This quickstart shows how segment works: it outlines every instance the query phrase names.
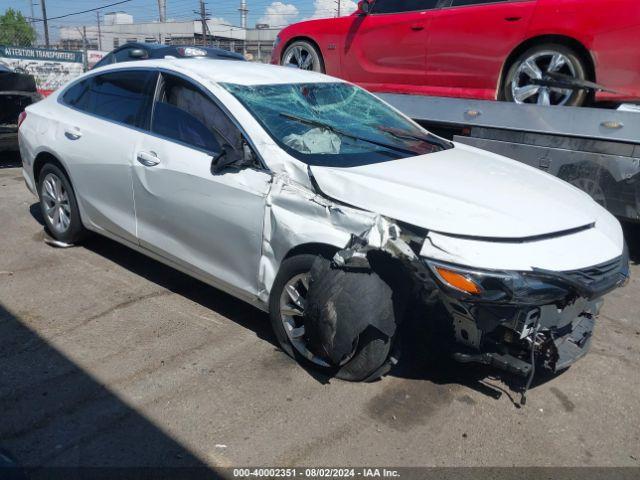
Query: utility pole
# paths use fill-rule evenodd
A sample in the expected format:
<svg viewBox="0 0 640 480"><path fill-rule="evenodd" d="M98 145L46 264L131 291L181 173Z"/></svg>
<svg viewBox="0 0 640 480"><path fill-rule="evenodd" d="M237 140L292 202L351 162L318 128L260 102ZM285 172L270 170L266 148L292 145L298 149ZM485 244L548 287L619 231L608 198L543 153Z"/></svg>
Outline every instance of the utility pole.
<svg viewBox="0 0 640 480"><path fill-rule="evenodd" d="M341 15L341 0L337 0L337 17L340 17Z"/></svg>
<svg viewBox="0 0 640 480"><path fill-rule="evenodd" d="M32 0L27 0L29 1L30 11L30 15L29 22L34 28L34 32L36 32L36 44L38 44L37 34L37 30L36 30L34 25L35 23L34 1Z"/></svg>
<svg viewBox="0 0 640 480"><path fill-rule="evenodd" d="M30 18L30 22L33 23L35 18L34 7L34 5L33 0L29 0L30 8L30 13L31 17Z"/></svg>
<svg viewBox="0 0 640 480"><path fill-rule="evenodd" d="M86 26L82 26L81 30L80 27L76 27L76 29L81 37L82 41L83 57L83 67L84 71L88 70L88 55L87 49L88 49L87 45Z"/></svg>
<svg viewBox="0 0 640 480"><path fill-rule="evenodd" d="M241 18L241 27L244 29L248 28L247 27L247 18L249 10L247 6L247 4L246 0L241 0L240 3L240 8L237 10L240 12Z"/></svg>
<svg viewBox="0 0 640 480"><path fill-rule="evenodd" d="M207 20L206 9L204 0L200 0L200 15L202 31L203 41L203 46L207 47L207 37L206 35L208 27L207 26Z"/></svg>
<svg viewBox="0 0 640 480"><path fill-rule="evenodd" d="M46 47L48 48L50 47L49 38L48 23L46 9L46 5L45 0L41 0L41 5L43 20L45 43Z"/></svg>
<svg viewBox="0 0 640 480"><path fill-rule="evenodd" d="M101 50L102 50L101 34L101 27L100 10L96 11L97 21L98 44L98 49Z"/></svg>
<svg viewBox="0 0 640 480"><path fill-rule="evenodd" d="M88 45L86 33L86 26L83 26L82 29L83 46L84 56L84 71L88 70Z"/></svg>
<svg viewBox="0 0 640 480"><path fill-rule="evenodd" d="M159 21L162 23L166 22L166 0L157 0L158 6L159 17Z"/></svg>

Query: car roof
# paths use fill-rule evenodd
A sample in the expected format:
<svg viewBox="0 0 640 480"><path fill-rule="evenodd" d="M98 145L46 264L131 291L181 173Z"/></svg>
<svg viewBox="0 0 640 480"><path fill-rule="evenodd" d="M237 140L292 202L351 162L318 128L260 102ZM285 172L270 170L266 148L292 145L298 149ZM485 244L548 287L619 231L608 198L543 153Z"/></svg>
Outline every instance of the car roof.
<svg viewBox="0 0 640 480"><path fill-rule="evenodd" d="M199 77L218 83L229 83L243 85L262 85L275 84L343 82L342 80L319 73L288 67L244 61L203 58L193 58L191 59L154 59L131 62L125 62L108 65L92 71L92 72L139 68L163 68L188 75L193 74Z"/></svg>
<svg viewBox="0 0 640 480"><path fill-rule="evenodd" d="M136 48L142 49L147 51L153 56L150 58L162 58L164 55L177 54L178 48L195 48L206 51L208 57L220 57L245 60L244 56L241 54L220 48L215 47L211 47L184 45L167 45L156 43L128 42L113 50L111 53L116 53L125 49Z"/></svg>

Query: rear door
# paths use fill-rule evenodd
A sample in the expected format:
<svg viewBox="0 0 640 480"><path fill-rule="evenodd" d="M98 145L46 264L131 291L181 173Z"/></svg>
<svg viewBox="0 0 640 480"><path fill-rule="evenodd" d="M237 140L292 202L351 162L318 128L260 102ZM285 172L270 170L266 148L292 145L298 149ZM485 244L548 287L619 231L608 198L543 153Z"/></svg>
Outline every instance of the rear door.
<svg viewBox="0 0 640 480"><path fill-rule="evenodd" d="M536 0L449 0L448 6L434 13L429 30L426 63L428 85L435 88L435 93L468 97L494 99L500 74L504 61L517 45L523 41L536 6Z"/></svg>
<svg viewBox="0 0 640 480"><path fill-rule="evenodd" d="M369 15L354 15L344 41L342 67L347 79L366 87L374 87L384 85L423 85L425 80L425 68L427 32L431 13L439 4L441 0L376 0Z"/></svg>
<svg viewBox="0 0 640 480"><path fill-rule="evenodd" d="M241 132L232 120L204 89L185 78L163 73L154 106L150 133L142 134L136 150L134 173L134 188L138 233L140 245L188 269L202 278L238 295L257 295L257 282L262 242L262 230L266 198L272 175L259 168L230 169L216 174L212 173L212 160L224 147L228 155L241 155L246 146Z"/></svg>
<svg viewBox="0 0 640 480"><path fill-rule="evenodd" d="M57 137L61 155L68 165L73 184L84 212L92 224L126 240L136 242L136 233L132 183L132 165L138 130L147 123L157 73L149 70L118 70L89 77L74 85L63 94L61 102L68 107L58 125Z"/></svg>

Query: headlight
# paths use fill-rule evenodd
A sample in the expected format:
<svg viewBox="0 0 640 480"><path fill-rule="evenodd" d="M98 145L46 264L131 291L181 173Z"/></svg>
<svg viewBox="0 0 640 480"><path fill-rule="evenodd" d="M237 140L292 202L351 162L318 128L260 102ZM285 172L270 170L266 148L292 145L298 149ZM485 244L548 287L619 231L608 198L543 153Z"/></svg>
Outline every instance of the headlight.
<svg viewBox="0 0 640 480"><path fill-rule="evenodd" d="M536 278L535 274L530 274L526 272L502 271L487 271L467 268L430 260L424 260L440 284L445 287L448 293L462 300L473 300L494 303L538 304L554 302L565 298L570 292L570 287L562 284L561 280L557 282L544 278Z"/></svg>

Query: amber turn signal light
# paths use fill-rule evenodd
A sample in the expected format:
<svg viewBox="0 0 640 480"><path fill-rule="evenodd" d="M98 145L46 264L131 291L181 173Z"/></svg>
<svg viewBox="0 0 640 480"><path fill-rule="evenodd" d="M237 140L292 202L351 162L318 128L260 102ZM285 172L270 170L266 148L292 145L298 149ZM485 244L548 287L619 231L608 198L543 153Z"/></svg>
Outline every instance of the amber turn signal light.
<svg viewBox="0 0 640 480"><path fill-rule="evenodd" d="M450 286L458 290L471 294L476 295L481 293L480 287L475 283L463 275L450 270L448 270L442 267L436 267L436 270L442 280Z"/></svg>

